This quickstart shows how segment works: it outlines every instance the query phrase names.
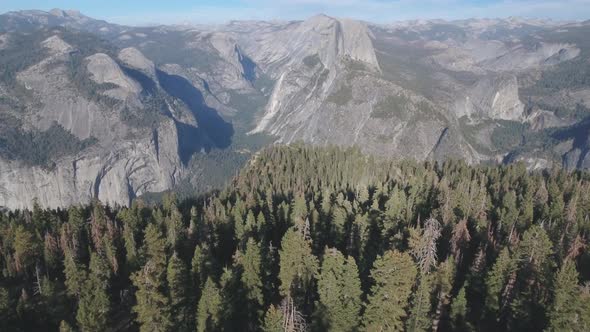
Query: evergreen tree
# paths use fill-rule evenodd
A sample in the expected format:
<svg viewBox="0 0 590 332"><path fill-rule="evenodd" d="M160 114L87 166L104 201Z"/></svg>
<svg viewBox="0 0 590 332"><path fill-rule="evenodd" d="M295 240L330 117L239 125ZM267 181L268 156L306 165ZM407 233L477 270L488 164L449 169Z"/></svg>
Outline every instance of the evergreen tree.
<svg viewBox="0 0 590 332"><path fill-rule="evenodd" d="M211 278L208 278L203 289L201 297L198 304L197 313L197 331L201 332L210 331L214 331L218 329L222 317L220 317L222 300L220 295L220 291Z"/></svg>
<svg viewBox="0 0 590 332"><path fill-rule="evenodd" d="M435 274L420 274L419 284L412 298L410 314L408 321L406 324L407 331L415 332L420 331L426 331L431 330L432 326L431 308L432 292L435 282Z"/></svg>
<svg viewBox="0 0 590 332"><path fill-rule="evenodd" d="M466 297L465 287L462 287L456 297L452 301L450 313L450 316L453 329L457 331L467 331L472 330L467 320L467 311L468 305Z"/></svg>
<svg viewBox="0 0 590 332"><path fill-rule="evenodd" d="M547 321L546 313L549 304L547 301L550 295L550 290L548 286L551 274L554 269L554 261L550 259L553 254L553 245L547 233L541 226L532 225L524 234L522 239L519 244L515 253L519 264L519 268L515 282L515 286L513 291L508 285L505 298L510 305L510 317L506 320L510 328L522 329L531 328L538 330L542 330L546 325ZM509 300L513 297L512 301Z"/></svg>
<svg viewBox="0 0 590 332"><path fill-rule="evenodd" d="M432 326L432 330L438 330L440 321L445 313L448 312L448 308L450 300L451 290L452 292L455 276L455 263L452 257L439 265L436 271L434 293L436 296L435 300L436 304Z"/></svg>
<svg viewBox="0 0 590 332"><path fill-rule="evenodd" d="M117 218L123 222L123 237L126 255L126 260L132 269L136 269L139 263L138 240L140 233L140 229L143 225L142 219L140 213L140 205L135 201L131 208L122 210L117 214Z"/></svg>
<svg viewBox="0 0 590 332"><path fill-rule="evenodd" d="M167 270L167 281L169 292L171 311L171 320L174 324L173 329L177 331L184 331L189 330L189 326L188 297L187 291L189 283L188 272L185 264L175 252L169 260Z"/></svg>
<svg viewBox="0 0 590 332"><path fill-rule="evenodd" d="M265 315L263 324L262 331L267 332L285 332L284 325L284 316L282 310L273 305L271 305L267 311Z"/></svg>
<svg viewBox="0 0 590 332"><path fill-rule="evenodd" d="M90 272L86 281L81 291L80 299L76 316L79 328L83 331L102 331L107 330L111 307L108 292L110 273L110 268L105 259L98 254L92 252L90 264Z"/></svg>
<svg viewBox="0 0 590 332"><path fill-rule="evenodd" d="M301 289L304 293L310 289L311 284L318 269L318 263L317 258L313 255L308 241L306 241L302 232L294 228L290 228L285 234L281 242L280 259L280 267L279 278L281 282L280 291L283 296L293 296L292 292L297 289Z"/></svg>
<svg viewBox="0 0 590 332"><path fill-rule="evenodd" d="M172 327L170 308L170 299L165 293L166 259L166 241L155 224L151 224L146 228L144 244L144 250L146 261L145 265L137 272L133 274L132 279L134 286L137 287L136 296L137 304L133 307L133 311L137 314L137 320L140 325L140 331L166 331Z"/></svg>
<svg viewBox="0 0 590 332"><path fill-rule="evenodd" d="M262 290L263 286L261 276L261 268L262 264L261 257L261 250L259 245L251 238L247 242L246 252L240 259L240 263L242 270L241 279L241 283L245 289L247 301L248 322L255 324L260 320L264 303Z"/></svg>
<svg viewBox="0 0 590 332"><path fill-rule="evenodd" d="M356 149L320 148L296 144L286 147L276 146L259 152L226 189L180 203L168 195L162 205L145 206L137 199L130 208L108 207L98 202L65 210L44 209L36 203L31 210L0 211L0 331L134 329L146 331L195 330L220 330L269 331L334 330L479 330L590 331L590 269L586 236L590 228L590 179L587 172L529 171L522 165L468 167L464 162L420 163L409 161L393 162L366 157ZM366 310L359 309L363 305L360 299L367 299ZM434 216L423 222L420 216ZM321 271L316 256L322 259Z"/></svg>
<svg viewBox="0 0 590 332"><path fill-rule="evenodd" d="M167 242L170 248L176 249L174 250L180 249L180 247L186 237L185 230L182 220L182 216L177 207L176 204L171 204L170 208L170 212L168 216L165 221L167 230Z"/></svg>
<svg viewBox="0 0 590 332"><path fill-rule="evenodd" d="M579 275L573 261L566 260L555 278L555 287L553 297L553 302L549 314L549 326L547 331L586 331L590 326L585 324L590 323L590 318L583 318L589 312L584 312L583 301L580 295L581 292L578 285Z"/></svg>
<svg viewBox="0 0 590 332"><path fill-rule="evenodd" d="M504 248L500 253L486 279L485 285L486 283L487 294L485 298L487 311L496 318L499 313L502 303L504 291L509 282L514 282L516 270L517 268L515 260L511 258L508 248Z"/></svg>
<svg viewBox="0 0 590 332"><path fill-rule="evenodd" d="M34 264L38 257L40 252L40 248L39 241L35 238L33 233L27 229L23 225L19 225L16 229L14 239L14 258L17 271L25 271Z"/></svg>
<svg viewBox="0 0 590 332"><path fill-rule="evenodd" d="M371 277L373 284L364 316L363 321L366 330L373 331L400 331L404 329L404 321L407 316L407 308L410 296L412 292L417 274L417 270L410 256L406 253L401 253L397 251L389 251L377 258L371 271Z"/></svg>
<svg viewBox="0 0 590 332"><path fill-rule="evenodd" d="M85 269L79 264L77 264L73 255L66 252L64 260L64 271L65 279L64 283L66 287L67 294L73 297L77 297L81 294L84 283L87 277Z"/></svg>
<svg viewBox="0 0 590 332"><path fill-rule="evenodd" d="M318 283L319 305L317 306L316 319L322 322L322 329L333 331L355 331L359 323L359 317L361 306L361 291L357 265L352 257L345 259L343 255L336 249L326 249L325 251L320 274L318 278Z"/></svg>

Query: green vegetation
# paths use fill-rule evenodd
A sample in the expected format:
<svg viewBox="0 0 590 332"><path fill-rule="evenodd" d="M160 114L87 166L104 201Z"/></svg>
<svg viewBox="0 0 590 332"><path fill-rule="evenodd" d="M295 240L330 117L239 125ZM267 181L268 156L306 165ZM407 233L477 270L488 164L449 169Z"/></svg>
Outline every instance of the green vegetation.
<svg viewBox="0 0 590 332"><path fill-rule="evenodd" d="M352 92L352 88L351 86L347 84L342 84L338 90L331 94L326 98L326 101L329 102L333 103L339 106L343 106L348 104L353 98Z"/></svg>
<svg viewBox="0 0 590 332"><path fill-rule="evenodd" d="M554 92L565 89L573 89L590 86L590 42L588 36L590 29L587 25L577 27L569 27L564 31L562 30L544 31L539 34L543 41L550 43L563 43L564 41L576 45L581 51L579 56L571 60L555 65L550 69L543 72L541 77L530 90L530 94L537 95Z"/></svg>
<svg viewBox="0 0 590 332"><path fill-rule="evenodd" d="M39 33L27 34L22 34L14 34L11 38L6 48L0 49L0 59L2 59L2 70L0 78L2 82L10 86L14 86L16 83L16 75L21 71L41 61L47 56L47 51L39 44L48 37L44 34L37 34Z"/></svg>
<svg viewBox="0 0 590 332"><path fill-rule="evenodd" d="M400 118L405 119L409 112L409 106L411 103L410 99L403 95L390 95L375 105L371 113L371 117L378 119Z"/></svg>
<svg viewBox="0 0 590 332"><path fill-rule="evenodd" d="M129 126L139 128L157 128L163 116L167 116L168 108L166 104L166 96L159 92L152 94L143 94L140 99L141 99L143 106L142 108L134 108L124 107L119 115L121 120ZM181 102L173 98L172 104ZM178 107L184 107L184 105L178 105Z"/></svg>
<svg viewBox="0 0 590 332"><path fill-rule="evenodd" d="M30 166L41 166L49 168L53 168L53 161L65 155L73 155L96 143L96 139L92 138L84 140L80 140L56 122L45 131L31 130L32 131L23 130L19 121L5 114L0 113L0 155L4 158L21 161Z"/></svg>
<svg viewBox="0 0 590 332"><path fill-rule="evenodd" d="M500 120L488 120L473 124L469 124L467 118L463 117L460 121L462 131L469 142L478 152L489 155L508 152L523 153L535 151L545 153L555 160L559 160L560 156L556 155L551 149L561 141L556 137L556 133L560 132L560 128L551 128L537 131L530 129L529 125L514 121ZM485 143L488 139L492 144Z"/></svg>
<svg viewBox="0 0 590 332"><path fill-rule="evenodd" d="M303 64L311 68L315 67L317 64L321 63L321 61L317 53L313 55L307 56L303 59Z"/></svg>
<svg viewBox="0 0 590 332"><path fill-rule="evenodd" d="M214 50L189 46L195 42L195 38L200 38L192 32L180 31L161 31L157 28L145 28L143 29L138 29L134 32L141 32L149 35L150 42L144 43L120 41L124 46L135 46L140 45L139 50L158 65L169 64L177 64L187 68L195 68L202 72L213 71L214 65L221 59Z"/></svg>
<svg viewBox="0 0 590 332"><path fill-rule="evenodd" d="M585 331L590 325L590 292L583 285L589 281L590 261L586 237L590 229L590 174L581 172L569 173L559 170L530 173L521 164L491 167L471 167L462 162L430 163L392 162L363 155L358 149L319 148L297 145L272 147L257 154L225 190L180 202L172 195L165 196L162 203L151 207L138 200L129 208L111 209L96 201L89 206L58 210L12 211L0 214L0 329L10 331L51 330L230 331L335 331L432 330L451 331L482 330Z"/></svg>
<svg viewBox="0 0 590 332"><path fill-rule="evenodd" d="M505 151L515 147L519 145L523 142L525 130L527 129L527 125L517 121L508 121L502 120L496 122L496 127L492 130L491 141L495 148L501 151Z"/></svg>

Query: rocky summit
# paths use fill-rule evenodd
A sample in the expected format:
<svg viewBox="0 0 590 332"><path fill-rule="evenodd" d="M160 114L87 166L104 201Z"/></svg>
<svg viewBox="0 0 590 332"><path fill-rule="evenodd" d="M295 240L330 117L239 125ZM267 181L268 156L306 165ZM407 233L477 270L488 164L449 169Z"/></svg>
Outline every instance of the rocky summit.
<svg viewBox="0 0 590 332"><path fill-rule="evenodd" d="M470 163L523 161L531 169L560 166L569 169L590 168L590 22L569 23L511 18L451 21L433 20L379 24L319 15L298 22L233 21L223 25L128 27L93 19L75 11L54 10L12 12L0 15L0 183L0 206L16 209L31 206L36 199L39 205L53 208L89 202L95 198L112 205L128 205L136 196L189 186L196 190L208 190L227 180L245 160L266 144L302 141L318 145L357 146L366 153L397 159L434 160L463 159Z"/></svg>

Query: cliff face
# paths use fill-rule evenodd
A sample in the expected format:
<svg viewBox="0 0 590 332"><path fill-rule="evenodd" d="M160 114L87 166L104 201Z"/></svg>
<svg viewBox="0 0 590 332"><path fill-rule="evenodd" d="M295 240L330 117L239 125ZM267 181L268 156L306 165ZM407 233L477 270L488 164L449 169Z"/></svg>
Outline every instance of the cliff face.
<svg viewBox="0 0 590 332"><path fill-rule="evenodd" d="M55 208L89 201L94 198L113 205L127 205L136 197L148 192L158 192L170 189L180 180L185 168L183 156L188 147L199 146L206 148L211 141L199 126L196 113L183 100L167 94L161 86L155 65L136 49L123 49L118 54L118 60L112 55L81 50L78 45L64 41L61 32L42 32L51 36L34 45L43 56L33 63L16 72L14 84L4 84L2 92L7 97L21 90L20 98L8 99L13 103L2 103L0 110L10 118L21 124L21 128L13 128L36 135L57 126L74 135L65 141L52 144L67 145L73 140L93 142L74 154L49 156L51 161L39 164L0 155L0 205L12 209L30 207L34 198L43 206ZM22 110L17 112L11 106L16 106ZM188 137L187 132L195 134Z"/></svg>
<svg viewBox="0 0 590 332"><path fill-rule="evenodd" d="M241 37L256 61L276 78L274 89L253 133L265 132L276 136L278 142L289 143L300 140L315 144L357 145L366 152L402 158L442 160L446 158L459 158L471 163L486 161L511 160L512 150L518 147L516 154L533 167L550 166L561 163L558 156L568 151L541 151L538 140L553 140L548 128L570 126L573 120L556 114L554 110L572 107L559 104L551 111L544 106L534 106L529 96L540 77L546 72L558 71L571 61L580 60L585 44L570 39L556 40L546 25L530 26L526 24L503 21L477 22L429 22L404 25L380 26L318 16L305 21L274 26L252 25L260 34L251 39L249 34ZM571 155L578 167L583 167L583 152ZM564 89L562 93L575 93L580 89ZM240 32L231 26L227 28L240 36Z"/></svg>
<svg viewBox="0 0 590 332"><path fill-rule="evenodd" d="M49 12L29 11L0 14L0 64L6 70L0 81L0 206L15 208L28 207L36 197L43 206L58 207L98 198L108 203L124 205L143 193L172 189L185 182L202 183L199 178L186 181L186 173L206 180L220 173L227 178L233 174L231 168L212 166L244 159L270 139L280 143L305 142L318 145L358 146L365 152L390 158L426 160L463 159L470 163L524 161L531 169L562 165L568 168L590 168L590 144L588 140L590 49L586 36L590 33L589 24L561 25L543 21L509 20L420 21L383 25L318 15L303 21L279 22L241 21L219 26L191 26L125 27L91 19L77 12L56 10ZM225 150L215 156L207 154L214 149Z"/></svg>
<svg viewBox="0 0 590 332"><path fill-rule="evenodd" d="M494 119L520 121L524 116L524 105L520 99L519 92L519 88L516 75L501 74L493 77L485 77L481 79L464 91L465 97L457 100L454 106L454 111L456 116L479 117Z"/></svg>
<svg viewBox="0 0 590 332"><path fill-rule="evenodd" d="M94 147L83 153L60 160L50 169L38 166L30 167L14 161L0 160L0 205L13 209L29 207L35 197L40 205L53 208L88 202L95 198L112 205L127 205L136 197L147 192L158 192L172 188L182 175L183 167L178 154L178 137L175 123L171 119L163 122L151 137L124 142L116 145L107 150L100 147Z"/></svg>

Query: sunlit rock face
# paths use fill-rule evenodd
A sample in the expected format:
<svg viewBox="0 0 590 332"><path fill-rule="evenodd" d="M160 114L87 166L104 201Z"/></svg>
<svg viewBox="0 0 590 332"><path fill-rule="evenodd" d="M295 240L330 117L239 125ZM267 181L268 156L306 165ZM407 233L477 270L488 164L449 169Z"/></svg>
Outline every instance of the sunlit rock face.
<svg viewBox="0 0 590 332"><path fill-rule="evenodd" d="M505 20L413 21L384 25L319 15L297 22L233 21L223 25L128 27L95 20L72 10L11 12L0 16L0 63L8 74L0 83L0 142L7 142L0 146L0 206L15 208L30 207L34 198L45 207L65 206L97 198L114 205L126 205L140 194L169 190L187 179L192 158L215 149L233 149L235 141L266 134L275 142L286 144L301 141L317 145L359 146L364 152L388 158L426 160L465 159L468 163L489 162L524 162L531 170L549 167L590 168L590 146L587 121L590 95L584 73L590 72L590 49L584 37L590 33L590 26L584 23L564 24L539 20L509 19ZM53 155L27 153L40 136L56 144L45 145Z"/></svg>

